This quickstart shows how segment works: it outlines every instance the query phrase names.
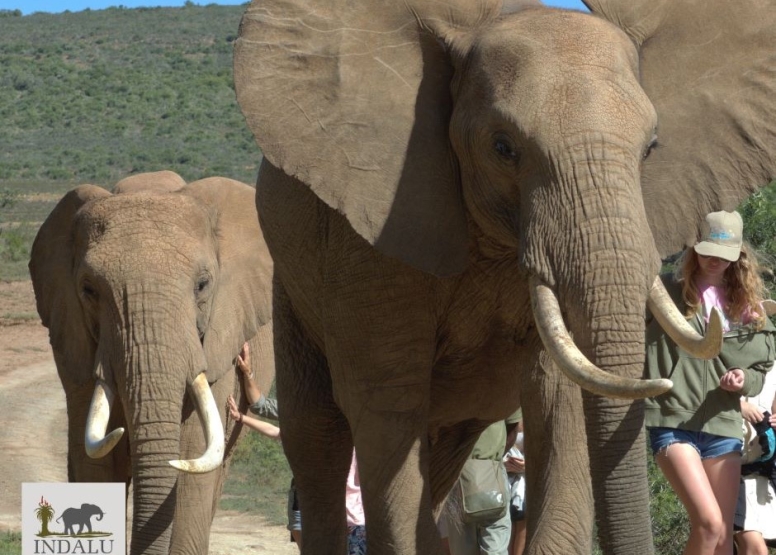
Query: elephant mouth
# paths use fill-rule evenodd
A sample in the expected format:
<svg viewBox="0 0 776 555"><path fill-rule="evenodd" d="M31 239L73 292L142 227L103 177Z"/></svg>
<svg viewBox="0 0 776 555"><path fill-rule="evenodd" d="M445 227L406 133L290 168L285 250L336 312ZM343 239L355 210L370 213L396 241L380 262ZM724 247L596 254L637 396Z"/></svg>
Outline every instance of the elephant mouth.
<svg viewBox="0 0 776 555"><path fill-rule="evenodd" d="M613 375L596 366L578 348L566 327L555 291L533 275L530 280L530 291L532 307L539 335L546 350L555 363L570 379L588 391L604 396L627 399L636 399L655 396L669 390L673 384L667 379L642 380ZM722 326L720 316L716 310L712 312L705 337L700 335L692 329L671 299L660 280L657 276L650 289L647 305L661 326L677 345L694 356L707 359L717 356L722 346Z"/></svg>
<svg viewBox="0 0 776 555"><path fill-rule="evenodd" d="M204 373L200 373L189 387L194 400L196 409L206 433L207 443L204 454L196 459L168 461L170 465L184 472L191 473L205 473L213 470L222 465L224 453L224 432L215 400ZM88 457L101 458L111 452L124 433L124 428L118 428L105 435L110 417L110 410L115 394L110 385L102 380L97 380L88 415L85 432L85 446Z"/></svg>

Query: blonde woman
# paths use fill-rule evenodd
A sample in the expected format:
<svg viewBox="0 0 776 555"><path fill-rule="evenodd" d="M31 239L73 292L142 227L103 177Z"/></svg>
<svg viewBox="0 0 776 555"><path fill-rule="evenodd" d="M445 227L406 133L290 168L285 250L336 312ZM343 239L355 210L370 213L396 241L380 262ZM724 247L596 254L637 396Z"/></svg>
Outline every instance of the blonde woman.
<svg viewBox="0 0 776 555"><path fill-rule="evenodd" d="M738 212L714 212L706 216L700 241L684 252L676 275L665 284L667 289L692 326L702 334L714 308L722 315L724 334L723 346L719 356L711 360L694 359L675 345L654 320L648 325L646 339L646 378L670 378L675 384L671 390L646 402L646 423L655 460L687 511L692 526L684 555L730 555L733 551L733 521L739 487L742 440L742 419L739 398L758 394L763 386L765 374L773 365L776 354L775 329L768 319L761 304L766 296L754 254L742 241L743 225Z"/></svg>

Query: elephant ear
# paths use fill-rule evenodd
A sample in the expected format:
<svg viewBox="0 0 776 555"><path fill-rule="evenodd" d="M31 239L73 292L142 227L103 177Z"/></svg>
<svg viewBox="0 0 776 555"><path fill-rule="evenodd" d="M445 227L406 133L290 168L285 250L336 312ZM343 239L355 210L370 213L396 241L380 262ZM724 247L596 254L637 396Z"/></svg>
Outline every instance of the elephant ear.
<svg viewBox="0 0 776 555"><path fill-rule="evenodd" d="M273 165L308 185L327 205L345 215L356 232L383 253L440 276L461 272L467 257L466 223L457 176L457 164L449 144L448 125L452 107L449 86L453 70L442 44L427 29L436 21L458 28L471 27L499 14L499 0L449 0L396 2L380 0L254 0L244 14L234 52L235 87L239 104L262 152Z"/></svg>
<svg viewBox="0 0 776 555"><path fill-rule="evenodd" d="M658 144L643 165L642 184L644 199L652 230L661 255L666 256L696 242L703 217L709 212L722 209L732 210L748 195L770 182L776 173L776 0L707 0L703 2L680 2L668 0L584 0L591 11L621 27L631 38L639 50L642 85L658 113Z"/></svg>
<svg viewBox="0 0 776 555"><path fill-rule="evenodd" d="M272 261L260 228L255 203L255 188L227 178L213 177L191 183L179 192L195 198L210 211L217 243L219 270L208 328L205 334L204 347L208 368L220 373L232 367L233 360L240 350L244 342L254 337L262 326L271 321L271 288L273 269Z"/></svg>
<svg viewBox="0 0 776 555"><path fill-rule="evenodd" d="M82 185L68 192L60 201L42 224L33 243L29 268L36 300L37 310L44 326L48 328L50 341L60 375L66 370L68 378L64 385L82 385L93 380L94 356L97 345L88 328L78 296L74 272L74 251L75 217L80 208L91 201L111 195L108 191L94 185ZM83 353L89 353L85 359Z"/></svg>

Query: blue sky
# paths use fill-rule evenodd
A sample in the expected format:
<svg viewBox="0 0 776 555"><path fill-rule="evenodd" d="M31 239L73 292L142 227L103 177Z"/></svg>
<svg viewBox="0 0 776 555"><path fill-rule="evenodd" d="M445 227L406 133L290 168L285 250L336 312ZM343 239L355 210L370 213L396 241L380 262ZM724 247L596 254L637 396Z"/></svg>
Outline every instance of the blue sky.
<svg viewBox="0 0 776 555"><path fill-rule="evenodd" d="M19 9L25 15L36 12L45 12L56 13L68 10L75 12L89 8L95 10L119 5L129 8L145 6L149 7L162 6L168 6L179 7L185 5L185 0L0 0L0 9L13 10ZM563 7L582 10L586 10L581 0L543 0L546 5ZM245 0L192 0L195 4L202 5L213 3L224 5L237 5L245 3Z"/></svg>

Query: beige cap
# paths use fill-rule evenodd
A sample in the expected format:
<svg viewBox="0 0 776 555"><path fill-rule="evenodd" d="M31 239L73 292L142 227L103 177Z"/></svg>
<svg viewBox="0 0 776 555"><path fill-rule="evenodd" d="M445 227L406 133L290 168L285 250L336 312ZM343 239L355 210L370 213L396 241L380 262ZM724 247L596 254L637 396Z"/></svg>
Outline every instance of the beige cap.
<svg viewBox="0 0 776 555"><path fill-rule="evenodd" d="M701 241L694 246L695 252L701 255L716 257L733 262L738 261L743 241L743 223L739 212L730 212L720 211L708 214L702 227Z"/></svg>

